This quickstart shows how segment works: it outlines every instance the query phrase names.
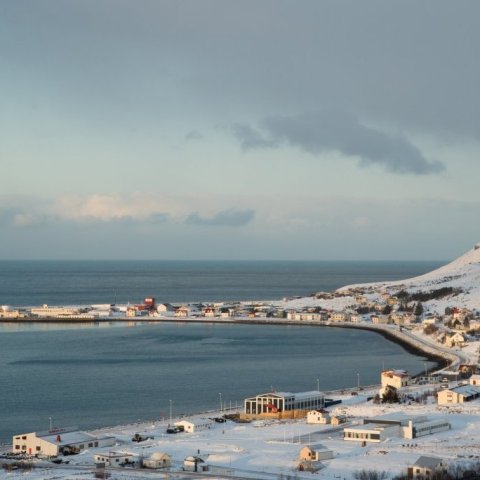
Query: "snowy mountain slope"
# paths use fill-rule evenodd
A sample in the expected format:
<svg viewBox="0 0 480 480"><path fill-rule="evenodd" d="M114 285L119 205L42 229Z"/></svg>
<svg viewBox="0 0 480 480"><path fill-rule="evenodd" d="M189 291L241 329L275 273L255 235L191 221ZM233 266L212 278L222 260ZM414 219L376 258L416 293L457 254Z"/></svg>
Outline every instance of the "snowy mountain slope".
<svg viewBox="0 0 480 480"><path fill-rule="evenodd" d="M422 291L426 292L446 287L450 287L458 291L453 294L440 300L434 300L427 302L431 309L439 311L445 308L445 306L453 306L464 307L472 309L480 309L480 244L476 244L474 248L468 251L463 255L446 265L423 275L409 279L398 281L353 285L342 287L339 291L358 289L363 290L372 289L379 292L387 292L393 294L403 289L412 292Z"/></svg>

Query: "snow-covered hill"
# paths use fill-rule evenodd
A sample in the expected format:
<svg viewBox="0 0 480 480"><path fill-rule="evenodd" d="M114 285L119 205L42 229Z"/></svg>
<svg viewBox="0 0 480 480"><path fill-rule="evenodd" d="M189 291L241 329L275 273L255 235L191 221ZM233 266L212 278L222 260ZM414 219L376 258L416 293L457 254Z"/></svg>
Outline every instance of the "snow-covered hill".
<svg viewBox="0 0 480 480"><path fill-rule="evenodd" d="M452 306L465 307L471 309L480 309L480 242L472 249L468 251L463 255L448 264L426 274L406 280L368 284L354 285L343 287L338 291L350 290L354 288L362 289L366 289L370 288L376 291L394 294L402 290L406 290L409 292L427 292L447 287L453 288L456 291L452 294L439 300L432 300L427 302L431 310L441 311L447 306Z"/></svg>

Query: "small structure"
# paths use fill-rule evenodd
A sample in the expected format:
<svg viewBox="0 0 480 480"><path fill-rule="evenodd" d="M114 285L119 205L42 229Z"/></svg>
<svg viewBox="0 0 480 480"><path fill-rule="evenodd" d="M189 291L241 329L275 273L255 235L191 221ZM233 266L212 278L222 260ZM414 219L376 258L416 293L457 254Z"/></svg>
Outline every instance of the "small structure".
<svg viewBox="0 0 480 480"><path fill-rule="evenodd" d="M371 424L367 425L361 425L354 427L344 428L344 440L349 441L371 442L378 443L390 437L396 437L400 436L400 427L397 425L376 425Z"/></svg>
<svg viewBox="0 0 480 480"><path fill-rule="evenodd" d="M397 389L407 386L409 382L410 377L407 371L403 370L385 370L381 372L381 387L391 386Z"/></svg>
<svg viewBox="0 0 480 480"><path fill-rule="evenodd" d="M163 452L154 452L151 456L143 461L143 466L146 468L158 469L163 468L167 468L171 467L171 456Z"/></svg>
<svg viewBox="0 0 480 480"><path fill-rule="evenodd" d="M199 419L194 422L183 420L174 423L174 426L178 428L181 431L188 433L193 433L196 431L212 428L213 422L209 419Z"/></svg>
<svg viewBox="0 0 480 480"><path fill-rule="evenodd" d="M346 415L333 415L331 418L331 424L334 425L339 425L345 423L346 423L347 419Z"/></svg>
<svg viewBox="0 0 480 480"><path fill-rule="evenodd" d="M209 466L204 459L197 455L193 456L189 456L184 459L183 466L183 471L198 472L205 472L209 470Z"/></svg>
<svg viewBox="0 0 480 480"><path fill-rule="evenodd" d="M79 431L73 427L69 429L66 428L62 429L58 428L42 432L36 432L21 434L13 436L12 445L12 451L15 453L23 453L29 455L52 456L57 456L63 454L71 454L78 453L84 449L100 447L109 447L114 445L115 441L115 437L96 437L90 434Z"/></svg>
<svg viewBox="0 0 480 480"><path fill-rule="evenodd" d="M324 460L333 459L333 451L328 449L322 445L317 445L315 450L310 446L305 446L300 450L299 457L299 461L319 461Z"/></svg>
<svg viewBox="0 0 480 480"><path fill-rule="evenodd" d="M438 392L437 397L439 405L454 404L462 403L474 400L480 396L480 387L475 386L466 384L468 385L463 385L449 389L446 389Z"/></svg>
<svg viewBox="0 0 480 480"><path fill-rule="evenodd" d="M330 415L327 411L319 410L312 410L307 413L307 423L310 424L326 424L330 423L331 420Z"/></svg>
<svg viewBox="0 0 480 480"><path fill-rule="evenodd" d="M469 384L475 386L479 386L480 388L480 375L476 374L475 374L471 376L469 380Z"/></svg>
<svg viewBox="0 0 480 480"><path fill-rule="evenodd" d="M94 457L95 464L100 467L109 467L131 465L135 464L138 460L138 456L131 453L121 452L112 452L97 454L95 454Z"/></svg>
<svg viewBox="0 0 480 480"><path fill-rule="evenodd" d="M421 456L414 464L408 467L407 471L407 475L409 479L424 479L431 478L434 473L446 472L447 468L447 464L441 458L433 457Z"/></svg>
<svg viewBox="0 0 480 480"><path fill-rule="evenodd" d="M325 403L324 394L318 391L309 391L300 393L280 392L275 392L262 394L244 400L244 410L246 414L263 414L276 413L285 411L306 410L319 409L323 408Z"/></svg>

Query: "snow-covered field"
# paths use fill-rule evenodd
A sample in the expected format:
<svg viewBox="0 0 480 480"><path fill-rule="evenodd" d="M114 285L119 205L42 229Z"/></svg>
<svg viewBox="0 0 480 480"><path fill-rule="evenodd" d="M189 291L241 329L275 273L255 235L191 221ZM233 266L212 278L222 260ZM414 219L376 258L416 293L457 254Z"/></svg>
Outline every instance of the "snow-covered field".
<svg viewBox="0 0 480 480"><path fill-rule="evenodd" d="M364 392L359 396L343 395L341 404L331 408L333 412L347 415L350 422L354 423L365 417L376 416L394 412L401 412L408 415L427 415L431 418L446 418L451 424L451 430L410 440L399 438L390 438L378 444L368 444L364 446L356 442L347 442L342 439L342 430L332 431L332 425L308 425L304 419L283 421L273 420L241 424L230 421L224 424L213 424L213 428L197 433L166 434L166 424L142 424L104 429L94 433L105 433L116 436L117 445L103 451L129 452L146 457L157 451L165 452L172 456L174 463L172 470L181 471L181 463L185 457L199 453L211 467L210 478L226 478L230 476L261 479L284 478L352 479L355 471L364 469L388 472L390 478L397 474L406 473L407 466L415 462L420 455L436 456L451 461L480 461L480 400L465 405L448 407L437 406L431 398L428 404L413 404L376 405L366 401L371 392ZM51 465L47 468L36 468L29 472L0 473L0 478L58 479L63 478L92 478L92 473L87 473L94 463L93 455L102 449L86 450L79 455L68 457L70 464L66 467ZM323 468L314 474L297 471L299 451L305 445L320 445L334 451L334 459L322 461ZM169 478L157 473L127 468L120 471L112 470L112 478ZM146 434L155 438L137 444L130 441L134 433Z"/></svg>

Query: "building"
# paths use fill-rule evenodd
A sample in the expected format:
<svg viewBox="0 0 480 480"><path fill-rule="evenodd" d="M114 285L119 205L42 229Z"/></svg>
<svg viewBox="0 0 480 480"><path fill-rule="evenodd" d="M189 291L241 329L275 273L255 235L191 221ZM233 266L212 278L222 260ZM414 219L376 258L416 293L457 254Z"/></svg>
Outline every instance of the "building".
<svg viewBox="0 0 480 480"><path fill-rule="evenodd" d="M31 314L40 317L49 317L70 316L74 316L79 314L80 312L78 308L68 307L51 307L45 304L41 307L35 307L31 308Z"/></svg>
<svg viewBox="0 0 480 480"><path fill-rule="evenodd" d="M475 374L471 376L469 380L469 384L475 386L479 386L480 388L480 375L476 374Z"/></svg>
<svg viewBox="0 0 480 480"><path fill-rule="evenodd" d="M212 420L206 419L200 419L193 422L182 420L174 423L174 426L187 433L193 433L196 431L212 428L213 424Z"/></svg>
<svg viewBox="0 0 480 480"><path fill-rule="evenodd" d="M390 437L402 437L406 439L411 439L426 435L448 430L451 428L449 422L442 418L431 420L422 415L409 417L401 413L394 413L386 415L364 419L362 425L350 427L344 429L344 440L352 441L373 442L380 442Z"/></svg>
<svg viewBox="0 0 480 480"><path fill-rule="evenodd" d="M322 411L318 410L312 410L307 413L307 423L310 424L327 424L331 422L330 414L327 412Z"/></svg>
<svg viewBox="0 0 480 480"><path fill-rule="evenodd" d="M404 387L408 385L410 380L410 377L407 371L403 370L385 370L381 372L381 385L384 389L387 386L391 386L397 389Z"/></svg>
<svg viewBox="0 0 480 480"><path fill-rule="evenodd" d="M209 470L209 466L204 459L197 455L195 456L190 456L185 458L183 464L183 470L193 472L205 472Z"/></svg>
<svg viewBox="0 0 480 480"><path fill-rule="evenodd" d="M247 414L261 414L276 413L286 411L305 410L320 409L325 407L325 401L323 393L316 391L310 391L301 393L279 392L275 392L262 394L244 400L244 412Z"/></svg>
<svg viewBox="0 0 480 480"><path fill-rule="evenodd" d="M462 403L474 400L480 396L480 388L476 386L467 384L452 388L439 391L437 395L438 404L440 405L455 404Z"/></svg>
<svg viewBox="0 0 480 480"><path fill-rule="evenodd" d="M78 453L85 449L101 447L109 447L114 445L115 441L115 437L96 437L90 434L79 431L75 428L67 429L58 429L48 430L50 431L26 433L13 436L12 443L12 449L13 453L23 453L28 455L51 456L56 456L64 454Z"/></svg>
<svg viewBox="0 0 480 480"><path fill-rule="evenodd" d="M171 456L165 453L161 452L155 452L148 458L143 460L143 466L146 468L158 469L159 468L167 468L171 467Z"/></svg>
<svg viewBox="0 0 480 480"><path fill-rule="evenodd" d="M414 464L408 467L407 471L407 475L409 479L426 479L431 478L434 473L446 472L447 468L447 465L444 460L434 457L421 456Z"/></svg>
<svg viewBox="0 0 480 480"><path fill-rule="evenodd" d="M107 452L109 453L94 454L94 461L97 466L105 466L112 467L119 466L132 465L138 462L138 456L130 453L120 452Z"/></svg>
<svg viewBox="0 0 480 480"><path fill-rule="evenodd" d="M327 448L322 445L316 445L315 450L310 446L305 446L300 450L299 457L299 461L317 461L333 459L334 455L332 450L328 450Z"/></svg>

